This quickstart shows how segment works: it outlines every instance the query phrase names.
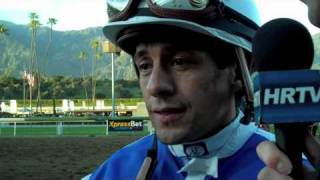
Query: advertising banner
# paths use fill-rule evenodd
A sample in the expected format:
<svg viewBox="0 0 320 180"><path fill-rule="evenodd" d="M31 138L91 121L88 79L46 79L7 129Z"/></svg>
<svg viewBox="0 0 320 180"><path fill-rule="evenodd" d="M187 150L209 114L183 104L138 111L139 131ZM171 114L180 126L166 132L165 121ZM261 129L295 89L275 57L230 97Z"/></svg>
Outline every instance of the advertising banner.
<svg viewBox="0 0 320 180"><path fill-rule="evenodd" d="M142 131L143 129L143 120L110 120L108 121L109 131Z"/></svg>

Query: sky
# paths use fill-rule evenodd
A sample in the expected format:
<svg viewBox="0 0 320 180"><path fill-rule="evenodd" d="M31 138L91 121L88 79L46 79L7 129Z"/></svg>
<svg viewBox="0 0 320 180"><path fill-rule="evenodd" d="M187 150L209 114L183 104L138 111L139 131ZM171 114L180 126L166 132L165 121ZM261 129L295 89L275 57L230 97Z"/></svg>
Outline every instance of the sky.
<svg viewBox="0 0 320 180"><path fill-rule="evenodd" d="M106 7L106 0L0 0L0 20L5 20L13 22L17 24L27 24L29 20L28 16L30 12L35 12L39 15L40 21L43 25L46 25L48 18L51 17L58 19L57 24L52 28L60 31L77 30L84 29L88 27L104 26L107 22ZM256 0L260 11L262 24L272 19L280 17L287 17L298 20L308 28L311 34L320 33L320 29L313 26L311 24L308 20L307 13L307 7L298 0ZM240 4L242 0L239 1Z"/></svg>
<svg viewBox="0 0 320 180"><path fill-rule="evenodd" d="M17 24L28 24L29 20L29 12L35 12L38 14L41 24L46 25L49 17L55 18L58 20L57 24L52 29L63 31L84 29L90 27L103 26L107 21L106 9L105 0L0 0L0 20L5 20L13 22Z"/></svg>
<svg viewBox="0 0 320 180"><path fill-rule="evenodd" d="M312 35L313 34L320 33L320 28L314 26L309 22L308 17L308 9L305 4L304 4L299 0L256 0L260 13L261 21L264 23L271 20L275 18L286 17L294 19L300 22L306 26Z"/></svg>

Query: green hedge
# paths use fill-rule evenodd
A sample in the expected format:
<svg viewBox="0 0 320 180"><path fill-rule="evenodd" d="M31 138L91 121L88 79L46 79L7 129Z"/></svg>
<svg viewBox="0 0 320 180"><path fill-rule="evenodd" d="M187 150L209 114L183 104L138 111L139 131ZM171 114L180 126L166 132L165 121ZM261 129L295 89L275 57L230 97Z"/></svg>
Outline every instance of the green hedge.
<svg viewBox="0 0 320 180"><path fill-rule="evenodd" d="M28 121L39 122L44 121L49 122L47 121L58 122L65 122L78 121L76 122L88 120L103 121L108 120L106 119L113 120L149 120L149 117L145 116L139 116L131 117L133 116L128 117L124 116L118 117L114 117L96 116L81 116L83 117L73 116L56 117L52 117L38 116L40 117L32 116L34 117L29 117L25 118L26 123Z"/></svg>
<svg viewBox="0 0 320 180"><path fill-rule="evenodd" d="M121 104L129 106L133 106L137 104L139 102L143 102L143 99L141 98L116 98L115 101L116 105L120 105ZM76 107L77 106L82 106L82 102L85 101L87 105L92 106L92 104L93 104L91 99L86 100L84 99L70 99L74 101ZM41 100L41 104L44 108L44 106L53 106L53 100L51 99L43 99ZM112 99L104 99L104 105L107 106L111 106L112 104ZM56 99L55 102L56 103L56 107L62 106L62 99ZM24 105L24 101L22 100L17 100L18 107L23 107ZM35 107L37 106L37 100L32 100L32 106ZM29 100L26 100L25 102L25 106L28 107L29 107ZM7 100L3 101L7 104L9 104L9 100Z"/></svg>

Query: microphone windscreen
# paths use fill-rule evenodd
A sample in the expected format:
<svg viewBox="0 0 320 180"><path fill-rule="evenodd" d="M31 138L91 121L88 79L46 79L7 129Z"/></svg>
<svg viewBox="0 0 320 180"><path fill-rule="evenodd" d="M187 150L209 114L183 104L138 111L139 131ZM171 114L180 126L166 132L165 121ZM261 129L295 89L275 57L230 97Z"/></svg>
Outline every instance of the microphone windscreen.
<svg viewBox="0 0 320 180"><path fill-rule="evenodd" d="M314 53L312 38L309 32L304 25L294 20L286 18L280 18L269 21L265 24L257 31L253 41L252 50L253 54L252 57L255 64L255 69L260 72L263 71L272 71L291 70L306 69L310 69L313 61Z"/></svg>

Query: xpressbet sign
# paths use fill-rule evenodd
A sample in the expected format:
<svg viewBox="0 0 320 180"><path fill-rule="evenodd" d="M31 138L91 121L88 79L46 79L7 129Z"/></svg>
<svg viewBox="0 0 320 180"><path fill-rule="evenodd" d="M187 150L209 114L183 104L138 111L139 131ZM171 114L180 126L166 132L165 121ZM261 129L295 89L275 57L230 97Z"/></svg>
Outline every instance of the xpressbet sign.
<svg viewBox="0 0 320 180"><path fill-rule="evenodd" d="M142 131L143 129L143 120L110 120L108 121L109 131Z"/></svg>

